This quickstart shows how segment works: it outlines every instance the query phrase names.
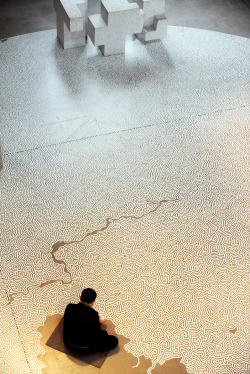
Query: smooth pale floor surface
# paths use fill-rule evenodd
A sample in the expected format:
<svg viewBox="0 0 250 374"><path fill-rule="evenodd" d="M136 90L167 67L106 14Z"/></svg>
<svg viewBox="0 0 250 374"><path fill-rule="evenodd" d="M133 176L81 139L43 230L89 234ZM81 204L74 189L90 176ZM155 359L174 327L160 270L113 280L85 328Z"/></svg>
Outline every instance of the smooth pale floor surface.
<svg viewBox="0 0 250 374"><path fill-rule="evenodd" d="M248 278L247 247L248 157L247 138L250 115L249 106L249 40L231 35L179 27L169 27L168 36L159 42L146 44L127 38L126 54L104 58L89 41L87 47L63 51L56 39L56 29L12 38L0 43L1 65L0 75L1 131L4 168L0 175L2 209L1 214L1 259L0 352L4 374L51 373L64 373L77 372L80 364L56 353L54 365L49 351L44 355L44 339L69 301L77 302L82 287L94 287L98 294L96 309L115 325L116 332L124 339L121 351L107 359L105 365L116 359L116 372L161 374L164 363L174 359L171 374L185 369L189 374L247 374L250 369L248 359ZM92 374L94 369L85 365L80 372ZM103 366L101 374L112 373L110 366Z"/></svg>

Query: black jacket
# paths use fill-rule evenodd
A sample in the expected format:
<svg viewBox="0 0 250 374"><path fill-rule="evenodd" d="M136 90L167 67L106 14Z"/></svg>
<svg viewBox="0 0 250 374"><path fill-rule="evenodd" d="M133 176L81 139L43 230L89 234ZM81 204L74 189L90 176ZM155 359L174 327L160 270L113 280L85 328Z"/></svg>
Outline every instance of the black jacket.
<svg viewBox="0 0 250 374"><path fill-rule="evenodd" d="M73 345L80 347L85 347L93 344L98 340L107 335L106 331L101 330L101 325L99 321L99 317L98 312L88 305L81 303L75 304L68 304L65 310L64 317L64 326L63 333L64 341Z"/></svg>

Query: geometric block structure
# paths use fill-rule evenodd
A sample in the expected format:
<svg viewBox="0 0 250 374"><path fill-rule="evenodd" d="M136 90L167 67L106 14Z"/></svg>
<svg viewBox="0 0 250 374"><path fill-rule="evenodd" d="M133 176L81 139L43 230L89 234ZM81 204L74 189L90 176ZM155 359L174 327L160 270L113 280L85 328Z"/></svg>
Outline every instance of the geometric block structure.
<svg viewBox="0 0 250 374"><path fill-rule="evenodd" d="M85 45L86 34L87 14L87 0L54 0L54 8L56 12L57 24L57 36L63 47L65 49L83 46Z"/></svg>
<svg viewBox="0 0 250 374"><path fill-rule="evenodd" d="M148 41L159 39L167 35L167 19L165 13L165 0L135 0L136 2L143 11L145 15L145 19L143 27L142 32L136 34L137 38L141 40Z"/></svg>
<svg viewBox="0 0 250 374"><path fill-rule="evenodd" d="M87 31L90 38L95 46L99 46L101 51L104 56L122 53L125 53L125 43L126 35L129 35L138 33L142 30L145 18L143 12L136 3L129 3L128 0L121 0L117 1L113 0L101 0L101 14L97 14L89 16Z"/></svg>

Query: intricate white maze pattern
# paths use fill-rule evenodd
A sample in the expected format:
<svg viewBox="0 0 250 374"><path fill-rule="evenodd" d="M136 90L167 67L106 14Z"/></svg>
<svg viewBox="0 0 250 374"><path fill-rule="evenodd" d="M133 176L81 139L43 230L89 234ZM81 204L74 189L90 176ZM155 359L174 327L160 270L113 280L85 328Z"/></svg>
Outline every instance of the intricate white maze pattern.
<svg viewBox="0 0 250 374"><path fill-rule="evenodd" d="M68 282L66 280L66 282L62 280L62 284L71 284L72 282L72 276L70 272L69 272L67 268L67 264L62 260L58 260L55 255L58 250L62 247L66 245L81 243L89 237L89 236L96 235L100 232L105 231L111 224L116 222L117 221L125 219L130 219L139 220L143 218L149 214L151 214L157 211L160 206L165 203L172 201L177 201L178 199L173 200L169 200L163 199L158 203L152 202L152 204L156 205L156 207L148 212L137 217L138 216L122 216L118 218L108 218L107 217L105 226L104 226L99 229L89 232L87 232L85 236L81 239L76 241L64 242L60 242L55 243L52 247L51 255L54 262L54 263L59 264L63 264L64 266L64 272L68 274L70 278ZM50 280L39 285L40 288L44 287L50 284L58 282L58 279L54 280ZM18 292L9 295L9 305L14 299L14 295L18 295L19 293Z"/></svg>
<svg viewBox="0 0 250 374"><path fill-rule="evenodd" d="M207 139L198 132L204 125L207 129L214 123L214 119L193 124L191 134L189 125L182 127L182 131L169 148L165 147L165 136L169 133L172 138L176 129L159 127L156 135L154 129L137 130L137 137L131 134L112 136L104 152L106 158L111 149L115 176L108 175L99 141L94 147L91 141L84 145L85 165L94 160L98 168L92 169L92 186L93 202L76 184L85 180L85 170L80 177L81 164L74 165L74 153L81 154L82 142L67 146L66 150L49 152L50 165L63 165L65 151L68 155L68 180L72 182L66 188L72 199L64 202L66 189L61 190L54 203L52 191L60 178L61 168L48 171L46 166L38 171L29 162L31 154L18 154L19 161L30 165L23 182L23 189L34 190L41 171L54 185L47 188L42 201L37 202L40 207L33 225L26 228L33 231L31 239L39 232L40 249L44 252L43 240L47 242L47 253L41 256L34 243L28 259L21 243L29 238L24 224L20 232L17 225L21 218L12 210L12 226L16 218L16 250L3 256L3 277L8 278L9 292L14 297L11 305L16 314L26 349L30 349L34 339L38 339L35 333L38 320L56 311L62 312L69 299L76 301L82 286L92 286L98 291L97 309L117 325L117 332L132 339L126 349L137 356L144 355L152 360L154 365L174 356L180 356L190 372L217 373L222 366L224 371L230 373L231 368L241 373L247 368L245 345L247 333L247 312L246 243L244 239L246 232L244 173L244 155L239 148L245 146L239 137L233 139L235 121L216 122L217 130L225 135L214 141L212 157L211 148L203 149ZM190 147L190 157L194 146L199 155L185 160L185 169L181 167L183 151L180 144ZM172 197L153 202L152 195L167 194L166 187L172 186ZM26 289L24 280L20 279L20 274L27 276L26 284L33 284L27 291L12 293L10 289L20 289L20 281ZM145 158L139 157L149 146L151 150L148 159L153 164L143 172ZM22 213L35 196L23 194L20 209ZM136 171L140 177L135 184L133 162L137 158ZM117 218L107 219L100 216L112 211ZM101 189L107 198L100 200L98 193ZM19 258L18 272L12 258ZM40 150L36 155L38 162L44 153ZM37 272L41 273L42 279L39 287ZM219 154L226 151L227 162ZM233 143L236 148L232 150L225 146ZM226 166L230 160L234 161L233 168ZM94 209L98 204L94 196L99 200L99 213ZM56 244L54 254L51 248L52 241ZM130 170L124 171L124 165L130 165ZM244 126L242 117L238 130ZM148 197L142 207L143 195ZM126 206L130 200L135 206ZM124 201L118 199L119 195L124 197ZM28 178L31 169L33 178ZM116 181L111 187L111 178ZM86 199L79 199L83 193ZM16 281L12 274L18 274ZM122 153L126 158L117 157ZM19 318L27 321L24 325ZM235 335L229 332L236 329ZM139 147L134 148L135 141ZM12 203L17 203L17 197Z"/></svg>
<svg viewBox="0 0 250 374"><path fill-rule="evenodd" d="M190 374L247 374L250 370L248 359L248 266L247 235L248 167L247 131L249 124L249 88L247 84L249 62L245 55L250 45L245 39L203 32L173 28L168 47L162 43L163 52L155 60L155 47L151 44L141 50L141 44L132 44L138 53L134 62L129 50L126 62L123 57L99 60L99 55L93 57L71 51L70 57L87 67L82 76L68 64L69 55L64 58L54 44L54 33L36 33L2 43L4 71L0 71L0 83L7 74L8 79L0 98L4 106L3 146L4 168L1 174L2 208L0 330L1 335L0 352L5 372L9 374L41 373L42 365L37 356L43 352L37 328L43 324L47 316L63 312L68 301L77 302L82 287L94 287L98 294L96 309L115 324L118 333L131 339L126 350L137 357L144 356L153 362L148 372L154 373L154 365L180 356ZM36 52L27 73L24 58L17 62L15 49L12 57L11 46L16 46L21 43L20 56L32 46ZM23 83L14 73L18 64L23 67L24 78L31 75L32 79ZM49 87L57 87L58 95L52 106L53 96ZM5 92L12 87L17 90L11 98ZM138 74L137 81L130 80L136 68ZM46 56L40 51L41 45L49 50ZM46 67L36 72L36 65ZM119 79L114 69L120 70Z"/></svg>

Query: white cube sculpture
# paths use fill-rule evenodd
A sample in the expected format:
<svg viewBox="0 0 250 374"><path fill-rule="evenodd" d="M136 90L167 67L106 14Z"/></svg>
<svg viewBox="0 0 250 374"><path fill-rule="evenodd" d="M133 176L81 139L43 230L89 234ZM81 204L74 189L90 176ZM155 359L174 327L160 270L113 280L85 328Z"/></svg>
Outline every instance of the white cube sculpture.
<svg viewBox="0 0 250 374"><path fill-rule="evenodd" d="M162 38L162 37L166 36L167 32L167 19L165 13L166 9L165 8L165 0L134 0L139 6L143 11L145 15L145 19L142 31L136 35L138 39L146 41L150 41Z"/></svg>
<svg viewBox="0 0 250 374"><path fill-rule="evenodd" d="M54 7L56 12L57 20L57 35L64 49L65 49L83 46L86 44L86 36L87 14L87 0L54 0Z"/></svg>
<svg viewBox="0 0 250 374"><path fill-rule="evenodd" d="M90 38L95 46L99 46L101 51L104 56L117 54L125 52L125 41L126 35L135 34L141 32L145 18L143 12L136 3L129 3L128 0L101 0L101 14L98 14L89 16L87 31Z"/></svg>

